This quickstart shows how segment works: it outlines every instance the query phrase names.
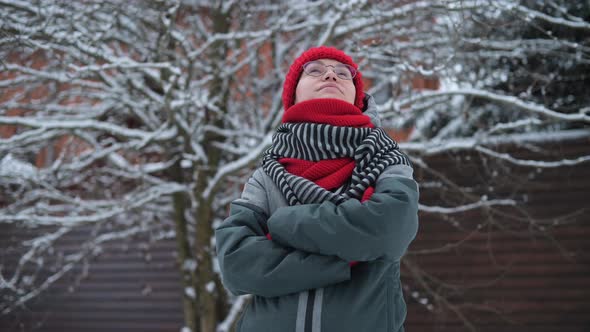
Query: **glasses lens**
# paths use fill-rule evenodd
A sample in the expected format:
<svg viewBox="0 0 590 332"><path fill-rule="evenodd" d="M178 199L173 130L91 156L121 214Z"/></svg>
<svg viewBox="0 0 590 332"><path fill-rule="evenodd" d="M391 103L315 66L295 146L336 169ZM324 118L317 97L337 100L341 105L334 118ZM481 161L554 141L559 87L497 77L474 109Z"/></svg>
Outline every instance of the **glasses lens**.
<svg viewBox="0 0 590 332"><path fill-rule="evenodd" d="M350 66L344 65L338 65L334 68L335 72L341 79L350 80L355 76L356 72L354 68Z"/></svg>
<svg viewBox="0 0 590 332"><path fill-rule="evenodd" d="M350 65L341 64L334 66L327 66L320 62L311 61L303 65L303 69L306 74L312 76L318 77L325 74L327 70L327 67L331 67L336 75L341 79L347 80L351 80L355 77L356 73L356 69Z"/></svg>
<svg viewBox="0 0 590 332"><path fill-rule="evenodd" d="M326 67L322 64L318 62L307 62L303 67L305 73L311 76L319 76L323 75L326 71Z"/></svg>

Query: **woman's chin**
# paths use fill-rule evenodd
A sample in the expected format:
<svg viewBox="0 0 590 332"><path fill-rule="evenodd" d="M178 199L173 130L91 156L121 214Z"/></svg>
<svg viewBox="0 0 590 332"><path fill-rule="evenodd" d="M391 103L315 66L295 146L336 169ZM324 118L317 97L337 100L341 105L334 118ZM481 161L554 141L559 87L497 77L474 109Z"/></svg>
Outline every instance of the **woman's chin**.
<svg viewBox="0 0 590 332"><path fill-rule="evenodd" d="M327 92L329 93L322 93L320 94L316 97L314 99L326 98L327 99L338 99L349 103L353 103L353 101L348 100L340 93L333 93Z"/></svg>

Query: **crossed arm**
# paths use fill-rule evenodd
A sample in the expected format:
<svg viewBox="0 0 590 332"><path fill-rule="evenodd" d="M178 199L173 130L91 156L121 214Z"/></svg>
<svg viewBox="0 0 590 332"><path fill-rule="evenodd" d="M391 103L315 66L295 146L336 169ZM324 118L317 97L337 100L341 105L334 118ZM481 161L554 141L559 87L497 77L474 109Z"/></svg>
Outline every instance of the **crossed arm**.
<svg viewBox="0 0 590 332"><path fill-rule="evenodd" d="M410 178L390 177L381 181L377 186L375 192L368 201L362 202L352 199L338 205L329 202L279 208L269 219L268 225L273 241L302 250L324 255L333 255L347 261L369 261L381 258L400 260L417 233L418 223L417 213L418 207L418 192L416 182Z"/></svg>
<svg viewBox="0 0 590 332"><path fill-rule="evenodd" d="M380 180L371 199L362 203L356 200L351 200L339 205L328 202L278 208L269 218L265 212L260 201L247 199L248 193L266 194L260 182L250 180L246 185L243 197L232 203L230 215L216 230L218 258L224 282L230 291L238 295L250 293L267 297L278 296L342 282L350 279L349 261L368 261L380 258L399 260L417 232L417 210L418 192L416 183L409 177L391 176ZM265 235L270 232L273 240L269 241Z"/></svg>

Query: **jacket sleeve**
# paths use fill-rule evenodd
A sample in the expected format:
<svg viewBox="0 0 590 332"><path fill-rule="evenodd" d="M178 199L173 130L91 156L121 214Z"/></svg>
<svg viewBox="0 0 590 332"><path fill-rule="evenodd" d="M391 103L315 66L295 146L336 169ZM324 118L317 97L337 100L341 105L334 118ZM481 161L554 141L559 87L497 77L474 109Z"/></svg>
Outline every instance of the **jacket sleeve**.
<svg viewBox="0 0 590 332"><path fill-rule="evenodd" d="M235 295L252 294L267 297L279 296L311 289L323 287L350 279L350 268L347 262L335 256L315 254L285 246L267 239L267 216L261 208L246 199L242 198L233 202L230 207L230 216L222 222L215 232L217 249L217 255L224 285ZM262 189L257 186L256 182L249 181L244 191L251 193Z"/></svg>
<svg viewBox="0 0 590 332"><path fill-rule="evenodd" d="M286 207L278 209L268 220L268 227L273 240L285 245L310 252L326 255L335 255L347 261L368 261L383 257L399 261L418 231L418 185L411 177L388 174L378 181L374 193L369 200L362 203L352 198L339 205L327 202Z"/></svg>

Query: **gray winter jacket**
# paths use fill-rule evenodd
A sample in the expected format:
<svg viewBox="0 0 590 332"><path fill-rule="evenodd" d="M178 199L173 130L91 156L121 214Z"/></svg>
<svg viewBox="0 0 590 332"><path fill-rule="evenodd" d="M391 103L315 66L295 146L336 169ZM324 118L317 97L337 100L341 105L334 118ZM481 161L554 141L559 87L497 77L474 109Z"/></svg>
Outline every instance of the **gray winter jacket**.
<svg viewBox="0 0 590 332"><path fill-rule="evenodd" d="M242 197L231 203L230 215L216 230L217 253L224 284L234 295L253 294L252 299L239 321L237 332L357 332L402 331L406 313L400 282L400 260L417 231L418 187L412 176L412 168L403 164L387 168L377 181L374 194L365 203L352 199L338 205L328 202L292 206L288 206L280 191L269 176L261 169L256 170L245 186ZM368 112L374 103L369 99ZM350 261L361 262L351 267ZM265 237L269 232L273 240Z"/></svg>

